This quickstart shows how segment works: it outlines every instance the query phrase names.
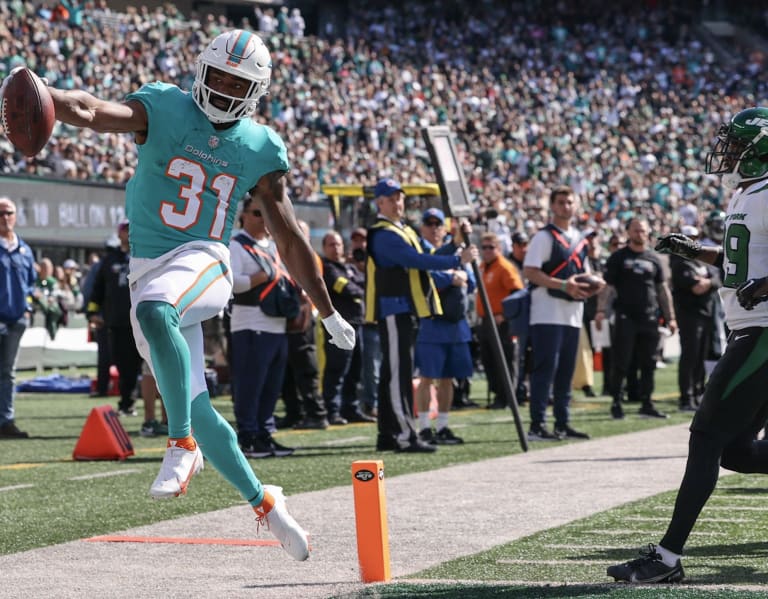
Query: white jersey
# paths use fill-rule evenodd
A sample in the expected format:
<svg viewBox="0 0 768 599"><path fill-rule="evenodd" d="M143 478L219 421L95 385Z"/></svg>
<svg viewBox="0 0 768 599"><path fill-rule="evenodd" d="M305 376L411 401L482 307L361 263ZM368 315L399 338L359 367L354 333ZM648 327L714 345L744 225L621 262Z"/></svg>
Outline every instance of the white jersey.
<svg viewBox="0 0 768 599"><path fill-rule="evenodd" d="M736 297L736 288L750 278L758 278L768 276L768 181L762 180L735 192L728 205L725 220L725 231L723 240L724 258L724 273L723 286L719 291L724 306L726 323L731 330L737 330L755 326L768 327L768 302L759 303L752 311L747 311L740 306Z"/></svg>

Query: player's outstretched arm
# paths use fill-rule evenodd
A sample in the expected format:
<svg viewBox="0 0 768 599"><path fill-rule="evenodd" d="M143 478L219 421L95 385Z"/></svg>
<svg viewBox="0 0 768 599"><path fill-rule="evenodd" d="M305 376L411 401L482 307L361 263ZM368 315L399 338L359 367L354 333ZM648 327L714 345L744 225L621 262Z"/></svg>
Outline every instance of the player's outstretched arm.
<svg viewBox="0 0 768 599"><path fill-rule="evenodd" d="M53 99L57 120L67 124L82 128L89 128L98 132L120 132L127 133L146 132L148 124L147 113L142 103L134 100L123 103L107 101L99 99L87 92L80 90L63 90L48 87Z"/></svg>
<svg viewBox="0 0 768 599"><path fill-rule="evenodd" d="M317 265L313 251L297 223L292 205L285 192L284 172L278 171L263 176L251 191L251 195L260 205L268 229L274 238L279 252L289 271L307 293L319 311L322 323L329 335L330 342L342 349L349 350L354 348L356 335L354 328L349 325L333 307Z"/></svg>
<svg viewBox="0 0 768 599"><path fill-rule="evenodd" d="M251 196L260 203L267 227L275 240L280 256L290 273L309 296L323 318L329 316L334 310L327 291L317 266L313 251L297 223L292 204L286 194L284 172L276 171L263 176L251 191Z"/></svg>

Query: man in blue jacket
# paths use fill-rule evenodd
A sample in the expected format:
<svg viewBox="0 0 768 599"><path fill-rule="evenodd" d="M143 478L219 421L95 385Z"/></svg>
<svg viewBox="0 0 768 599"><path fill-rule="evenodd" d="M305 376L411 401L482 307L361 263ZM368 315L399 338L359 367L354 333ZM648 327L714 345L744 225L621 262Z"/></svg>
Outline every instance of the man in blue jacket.
<svg viewBox="0 0 768 599"><path fill-rule="evenodd" d="M30 308L28 303L36 278L32 249L14 232L16 221L16 206L9 198L0 196L0 439L17 439L28 438L29 434L17 428L14 419L15 382L16 364L22 335L27 327Z"/></svg>
<svg viewBox="0 0 768 599"><path fill-rule="evenodd" d="M413 420L413 353L417 324L416 319L442 314L440 299L429 271L454 269L477 258L477 249L473 246L464 249L460 255L433 255L424 252L417 232L402 221L405 209L405 195L399 183L392 179L384 179L375 184L374 195L378 211L377 220L368 231L368 255L366 263L366 322L378 322L381 343L382 359L379 386L379 398L377 450L392 450L404 452L432 452L436 447L419 440Z"/></svg>

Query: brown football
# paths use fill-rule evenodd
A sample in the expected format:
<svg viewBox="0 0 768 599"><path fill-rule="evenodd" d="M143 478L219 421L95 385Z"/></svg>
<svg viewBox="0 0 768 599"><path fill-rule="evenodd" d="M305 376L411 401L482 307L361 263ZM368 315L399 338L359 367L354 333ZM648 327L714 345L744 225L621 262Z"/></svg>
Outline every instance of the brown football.
<svg viewBox="0 0 768 599"><path fill-rule="evenodd" d="M55 122L55 109L52 97L47 87L40 78L27 68L22 68L11 75L0 100L0 117L5 134L14 146L26 156L34 156L45 146L52 133Z"/></svg>
<svg viewBox="0 0 768 599"><path fill-rule="evenodd" d="M586 273L578 275L573 279L580 284L585 284L589 285L589 289L593 291L599 288L603 283L603 279L593 274Z"/></svg>

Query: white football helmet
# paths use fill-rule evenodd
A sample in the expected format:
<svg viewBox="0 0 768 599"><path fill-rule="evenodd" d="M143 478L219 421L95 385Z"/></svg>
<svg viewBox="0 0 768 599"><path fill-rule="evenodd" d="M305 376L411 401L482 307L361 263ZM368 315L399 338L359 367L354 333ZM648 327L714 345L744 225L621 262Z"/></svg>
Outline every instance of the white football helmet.
<svg viewBox="0 0 768 599"><path fill-rule="evenodd" d="M196 75L192 90L193 98L197 105L213 123L223 123L250 117L256 109L260 98L267 93L270 82L272 63L268 49L259 36L251 32L237 29L220 34L208 45L198 57L196 63ZM251 82L248 92L244 98L237 98L220 93L210 88L206 83L210 66ZM230 101L228 109L218 108L211 103L212 97L224 98Z"/></svg>

